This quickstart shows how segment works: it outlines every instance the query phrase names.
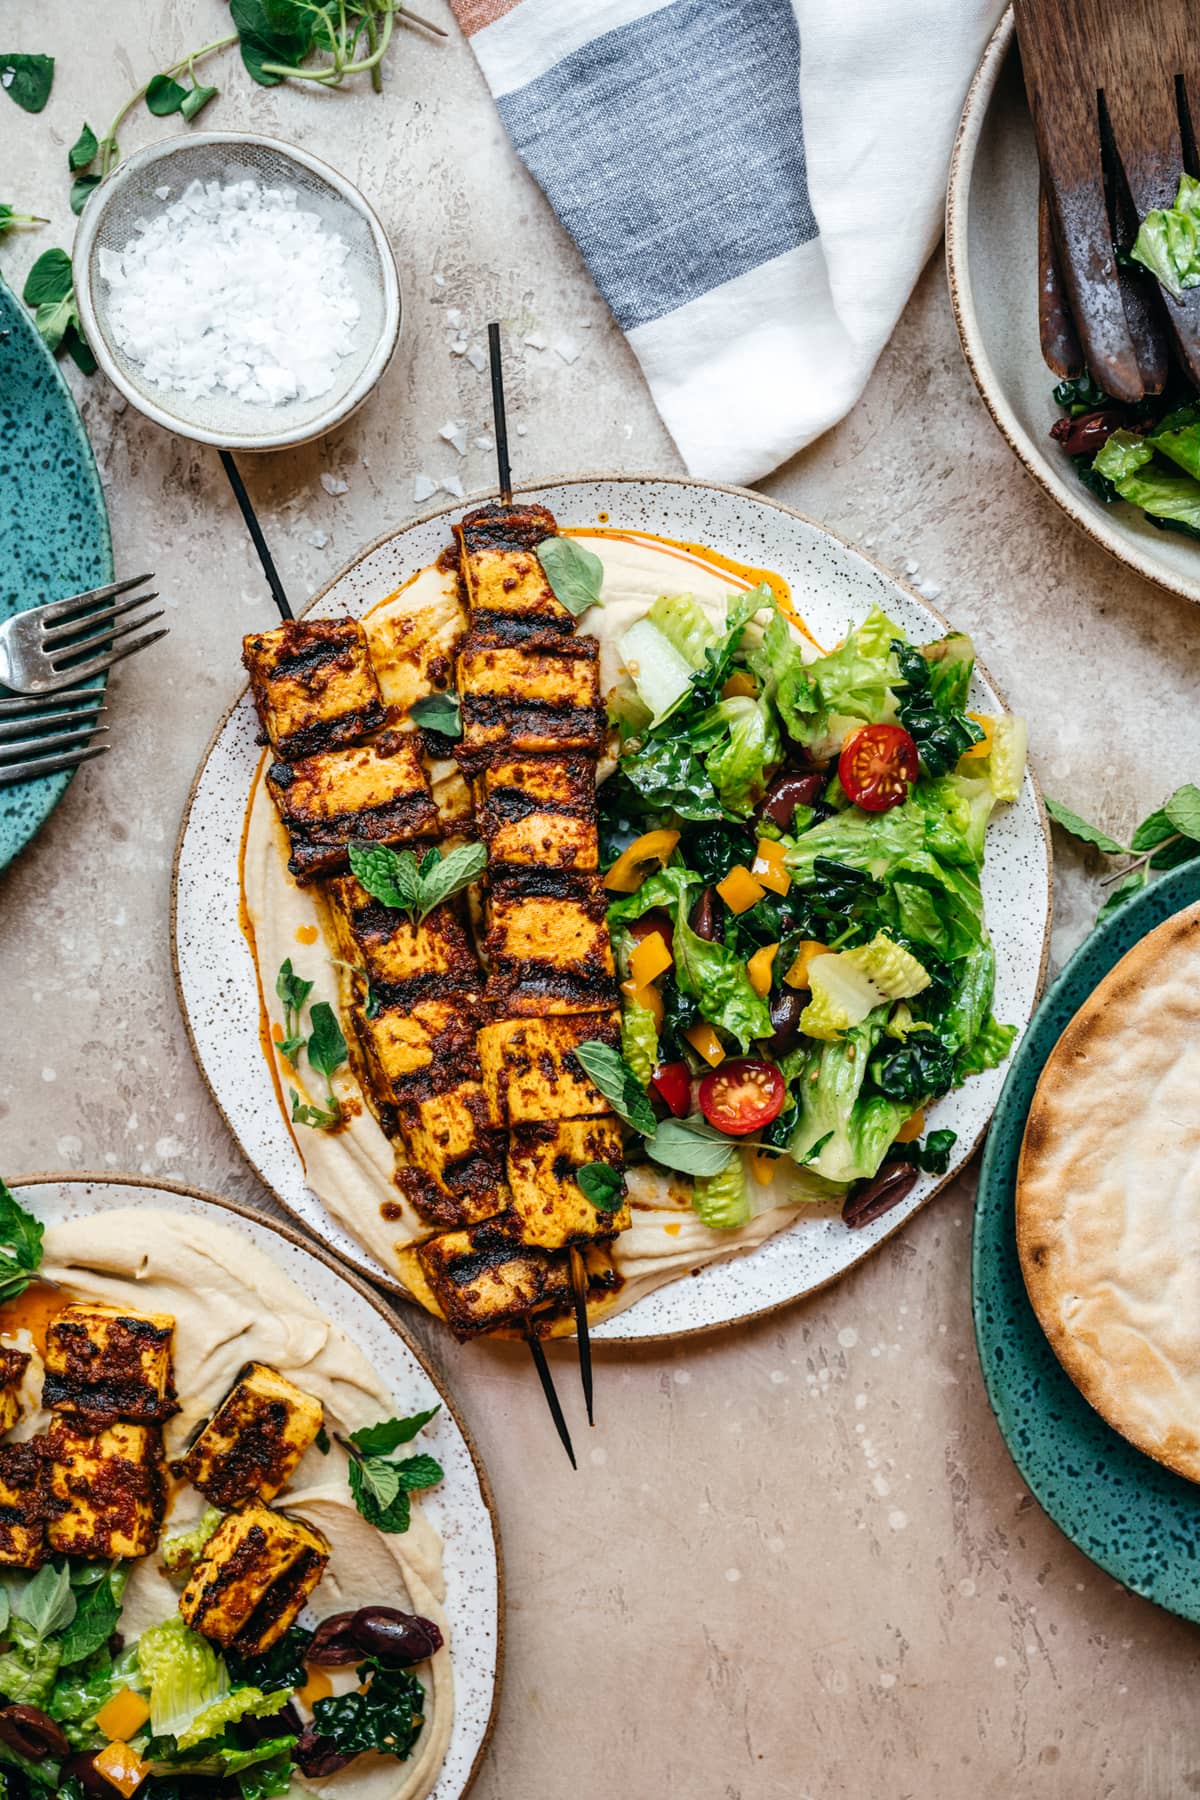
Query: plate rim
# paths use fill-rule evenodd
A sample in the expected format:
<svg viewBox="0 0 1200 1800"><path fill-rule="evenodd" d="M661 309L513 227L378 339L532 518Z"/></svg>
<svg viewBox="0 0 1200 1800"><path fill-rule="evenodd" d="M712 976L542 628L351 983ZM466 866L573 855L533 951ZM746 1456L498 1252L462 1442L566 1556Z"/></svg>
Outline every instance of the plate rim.
<svg viewBox="0 0 1200 1800"><path fill-rule="evenodd" d="M1009 402L990 359L978 325L968 251L970 192L980 139L1003 70L1016 40L1014 10L1009 4L991 36L966 94L950 160L945 211L945 256L948 288L960 347L978 393L993 422L1028 475L1071 522L1109 555L1154 585L1193 604L1200 603L1200 561L1193 581L1163 568L1157 560L1074 497L1064 478L1061 484L1054 478L1047 458L1037 448Z"/></svg>
<svg viewBox="0 0 1200 1800"><path fill-rule="evenodd" d="M256 1226L264 1227L317 1261L364 1299L401 1341L434 1386L467 1447L489 1522L496 1565L497 1602L495 1668L490 1709L485 1729L459 1797L463 1800L474 1786L497 1724L506 1657L506 1573L497 1502L481 1452L448 1383L385 1300L361 1275L331 1251L290 1224L278 1220L248 1204L166 1177L147 1176L129 1171L43 1170L7 1178L11 1189L49 1185L108 1185L167 1192L224 1210Z"/></svg>
<svg viewBox="0 0 1200 1800"><path fill-rule="evenodd" d="M529 478L513 486L514 495L557 487L583 486L595 483L664 485L725 493L778 512L827 537L909 597L948 631L950 624L942 612L901 575L892 572L836 530L780 500L744 487L685 475L591 470L572 474ZM210 1098L244 1162L279 1206L307 1232L309 1227L261 1171L235 1131L213 1087L199 1049L184 996L178 938L180 860L200 782L220 737L249 688L247 679L226 706L200 758L184 804L173 857L170 887L170 952L176 996L192 1055ZM593 1347L672 1343L729 1327L752 1324L826 1291L869 1258L931 1203L968 1167L988 1134L994 1113L985 1120L956 1167L937 1182L911 1212L903 1212L858 1258L815 1285L728 1320L707 1321L665 1332L593 1338ZM498 486L490 486L431 509L384 532L356 551L304 604L295 616L303 617L372 554L391 541L421 527L501 497ZM1044 996L1054 914L1054 869L1049 824L1040 783L1031 765L1027 767L1039 822L1047 850L1046 913L1030 1024ZM402 1284L383 1270L369 1275L339 1252L321 1245L334 1260L413 1306L419 1304ZM976 668L1008 711L1008 701L981 658L976 657Z"/></svg>
<svg viewBox="0 0 1200 1800"><path fill-rule="evenodd" d="M50 370L58 391L58 399L81 450L82 473L86 480L100 528L100 557L102 568L102 583L112 582L115 570L111 521L95 455L78 404L55 355L49 351L15 288L0 270L0 290L10 298L25 342ZM0 875L5 871L40 833L63 800L81 765L47 778L61 784L34 827L7 853L0 846ZM99 679L98 692L106 692L110 673L104 672Z"/></svg>
<svg viewBox="0 0 1200 1800"><path fill-rule="evenodd" d="M1194 1624L1200 1622L1200 1578L1195 1606L1191 1611L1132 1584L1110 1557L1088 1548L1043 1497L1002 1409L1006 1391L985 1351L982 1291L985 1252L981 1222L998 1207L1011 1216L1015 1207L1015 1180L1011 1192L996 1165L1003 1154L1001 1130L985 1144L972 1216L970 1275L973 1338L988 1405L1009 1457L1038 1506L1059 1532L1086 1558L1132 1594ZM1034 1015L1015 1052L991 1121L1006 1126L1005 1108L1012 1108L1022 1130L1029 1111L1019 1112L1014 1092L1027 1056L1032 1056L1033 1030L1040 1015L1053 1005L1056 995L1074 982L1084 958L1095 954L1098 944L1117 937L1116 927L1134 922L1124 907L1088 932L1043 992ZM1170 907L1163 919L1200 900L1200 865L1193 863L1169 872L1128 901L1129 911L1152 911L1155 900ZM1149 1466L1180 1481L1189 1481L1134 1445L1099 1413L1062 1370L1080 1404ZM1124 956L1163 920L1154 917L1089 986L1063 1023L1064 1032L1090 995ZM1063 1034L1060 1030L1048 1046L1039 1066L1039 1075ZM1015 1218L1008 1216L1006 1226L1015 1243ZM1200 1483L1190 1483L1200 1505ZM1043 1329L1034 1311L1033 1316L1039 1332ZM1054 1367L1063 1368L1056 1355Z"/></svg>

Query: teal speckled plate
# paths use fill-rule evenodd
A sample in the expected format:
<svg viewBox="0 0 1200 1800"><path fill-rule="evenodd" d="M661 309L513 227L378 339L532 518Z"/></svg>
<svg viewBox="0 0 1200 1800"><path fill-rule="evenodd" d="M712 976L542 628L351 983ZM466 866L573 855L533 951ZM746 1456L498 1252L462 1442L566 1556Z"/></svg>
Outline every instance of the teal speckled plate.
<svg viewBox="0 0 1200 1800"><path fill-rule="evenodd" d="M91 449L70 391L22 303L0 277L0 618L112 580L113 564L107 512ZM73 773L69 771L0 790L0 869L6 867L38 830L65 792Z"/></svg>
<svg viewBox="0 0 1200 1800"><path fill-rule="evenodd" d="M1174 913L1200 900L1200 864L1192 863L1168 875L1126 905L1080 947L1047 992L1019 1046L996 1109L981 1166L973 1240L973 1306L978 1349L989 1398L1006 1443L1028 1487L1049 1516L1083 1553L1132 1591L1191 1620L1200 1622L1200 1486L1173 1474L1136 1449L1102 1420L1071 1382L1048 1344L1027 1297L1017 1253L1014 1210L1016 1176L1025 1124L1038 1079L1064 1028L1099 982L1140 939Z"/></svg>

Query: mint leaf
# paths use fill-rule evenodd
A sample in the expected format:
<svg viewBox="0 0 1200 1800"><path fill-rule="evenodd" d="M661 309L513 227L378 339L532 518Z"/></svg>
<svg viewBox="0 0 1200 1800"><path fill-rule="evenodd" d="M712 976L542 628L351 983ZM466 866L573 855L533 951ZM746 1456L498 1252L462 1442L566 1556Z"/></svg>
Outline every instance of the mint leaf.
<svg viewBox="0 0 1200 1800"><path fill-rule="evenodd" d="M349 1487L356 1506L361 1515L376 1528L389 1533L402 1533L408 1529L411 1519L411 1505L408 1492L401 1484L398 1471L386 1462L374 1458L363 1461L352 1460L349 1466ZM381 1475L380 1470L389 1470L388 1476Z"/></svg>
<svg viewBox="0 0 1200 1800"><path fill-rule="evenodd" d="M71 259L63 249L57 247L46 251L35 261L28 273L21 295L28 306L37 308L43 305L57 303L70 296L73 291L73 277Z"/></svg>
<svg viewBox="0 0 1200 1800"><path fill-rule="evenodd" d="M50 95L55 64L52 56L34 54L0 54L0 88L25 111L36 114L44 108Z"/></svg>
<svg viewBox="0 0 1200 1800"><path fill-rule="evenodd" d="M301 1100L296 1088L289 1088L292 1107L291 1122L300 1124L316 1129L331 1129L341 1122L340 1107L335 1109L323 1109Z"/></svg>
<svg viewBox="0 0 1200 1800"><path fill-rule="evenodd" d="M0 1178L0 1246L6 1247L21 1268L31 1273L37 1269L41 1260L44 1226L18 1203L4 1181Z"/></svg>
<svg viewBox="0 0 1200 1800"><path fill-rule="evenodd" d="M1185 784L1175 791L1164 804L1163 811L1175 830L1195 842L1200 842L1200 789L1193 784Z"/></svg>
<svg viewBox="0 0 1200 1800"><path fill-rule="evenodd" d="M1108 918L1131 896L1145 887L1149 878L1147 869L1144 865L1131 871L1111 889L1106 900L1098 912L1096 922L1097 926Z"/></svg>
<svg viewBox="0 0 1200 1800"><path fill-rule="evenodd" d="M461 712L458 697L452 693L434 693L416 700L409 709L409 717L423 728L437 731L447 738L458 739L462 736Z"/></svg>
<svg viewBox="0 0 1200 1800"><path fill-rule="evenodd" d="M435 852L421 865L417 900L418 920L423 919L428 913L479 878L487 866L487 850L481 843L459 845L442 857Z"/></svg>
<svg viewBox="0 0 1200 1800"><path fill-rule="evenodd" d="M310 1064L329 1080L347 1060L348 1052L346 1040L330 1004L323 1001L314 1004L310 1010L311 1034L308 1041L307 1052Z"/></svg>
<svg viewBox="0 0 1200 1800"><path fill-rule="evenodd" d="M1048 795L1042 795L1046 810L1052 820L1080 842L1094 847L1107 854L1114 855L1126 853L1127 848L1098 827L1093 825Z"/></svg>
<svg viewBox="0 0 1200 1800"><path fill-rule="evenodd" d="M589 1040L578 1045L573 1053L588 1077L610 1103L617 1115L644 1137L653 1138L658 1124L652 1104L633 1071L625 1060L612 1046L597 1040Z"/></svg>
<svg viewBox="0 0 1200 1800"><path fill-rule="evenodd" d="M571 538L556 536L544 540L537 548L537 555L555 597L576 617L602 601L600 597L604 571L601 559Z"/></svg>
<svg viewBox="0 0 1200 1800"><path fill-rule="evenodd" d="M700 1120L683 1120L669 1119L661 1122L647 1144L647 1150L652 1159L667 1168L696 1176L712 1176L722 1172L732 1160L736 1147L727 1136Z"/></svg>
<svg viewBox="0 0 1200 1800"><path fill-rule="evenodd" d="M624 1195L624 1177L622 1172L605 1163L591 1163L581 1166L576 1172L576 1181L584 1195L598 1210L610 1212L620 1208Z"/></svg>
<svg viewBox="0 0 1200 1800"><path fill-rule="evenodd" d="M1160 808L1151 814L1138 826L1131 839L1131 849L1135 852L1142 852L1156 847L1167 839L1176 835L1176 828L1164 809Z"/></svg>
<svg viewBox="0 0 1200 1800"><path fill-rule="evenodd" d="M429 1454L420 1454L389 1465L397 1470L401 1486L411 1493L430 1488L444 1480L444 1471L438 1461Z"/></svg>
<svg viewBox="0 0 1200 1800"><path fill-rule="evenodd" d="M397 852L385 846L351 842L347 848L351 870L362 887L385 905L406 912L413 912L417 905L419 882L417 858L411 850Z"/></svg>
<svg viewBox="0 0 1200 1800"><path fill-rule="evenodd" d="M441 1409L439 1403L428 1410L404 1417L394 1418L358 1430L349 1434L349 1441L366 1456L387 1455L401 1445L410 1442L424 1426L430 1422Z"/></svg>

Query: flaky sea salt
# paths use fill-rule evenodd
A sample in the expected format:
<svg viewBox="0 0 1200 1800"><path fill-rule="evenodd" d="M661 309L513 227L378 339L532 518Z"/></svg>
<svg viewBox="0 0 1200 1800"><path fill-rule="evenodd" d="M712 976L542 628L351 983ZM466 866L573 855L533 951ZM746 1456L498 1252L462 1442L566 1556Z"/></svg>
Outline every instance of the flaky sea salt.
<svg viewBox="0 0 1200 1800"><path fill-rule="evenodd" d="M461 478L456 475L451 475L442 479L439 484L440 489L455 498L462 499L464 495L464 487Z"/></svg>
<svg viewBox="0 0 1200 1800"><path fill-rule="evenodd" d="M439 437L454 447L460 456L465 456L467 449L467 427L465 421L450 420L438 432Z"/></svg>
<svg viewBox="0 0 1200 1800"><path fill-rule="evenodd" d="M474 345L467 351L467 361L476 371L481 372L487 367L488 361L487 355L480 345Z"/></svg>
<svg viewBox="0 0 1200 1800"><path fill-rule="evenodd" d="M422 471L414 475L413 488L413 503L419 503L429 498L438 491L438 483Z"/></svg>
<svg viewBox="0 0 1200 1800"><path fill-rule="evenodd" d="M323 471L320 476L321 485L327 494L333 497L343 495L349 491L349 483L342 477L333 475L330 471Z"/></svg>
<svg viewBox="0 0 1200 1800"><path fill-rule="evenodd" d="M121 251L99 249L99 271L108 291L107 320L116 344L149 384L192 400L222 392L248 405L274 405L318 398L334 386L340 361L352 352L361 310L347 274L348 247L340 235L326 230L316 212L302 208L294 188L267 188L246 180L190 182L178 199L151 219L138 219L135 234Z"/></svg>
<svg viewBox="0 0 1200 1800"><path fill-rule="evenodd" d="M581 347L576 339L567 334L563 334L556 338L553 343L552 348L564 362L570 364L577 360L581 353Z"/></svg>

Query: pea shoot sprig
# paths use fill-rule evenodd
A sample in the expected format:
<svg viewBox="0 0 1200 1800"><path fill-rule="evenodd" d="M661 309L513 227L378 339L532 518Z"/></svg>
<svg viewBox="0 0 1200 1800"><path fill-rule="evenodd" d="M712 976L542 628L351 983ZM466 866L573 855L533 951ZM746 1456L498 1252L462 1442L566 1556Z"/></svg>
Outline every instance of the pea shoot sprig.
<svg viewBox="0 0 1200 1800"><path fill-rule="evenodd" d="M326 1092L325 1105L321 1106L302 1100L296 1088L289 1088L292 1110L292 1121L314 1129L333 1130L343 1122L342 1106L333 1089L333 1077L348 1059L348 1047L332 1006L323 1000L309 1007L309 1030L306 1037L302 1025L302 1011L315 984L296 975L290 957L281 965L276 982L276 992L284 1007L284 1036L276 1042L280 1054L295 1068L302 1052L306 1054L310 1066L325 1078Z"/></svg>

